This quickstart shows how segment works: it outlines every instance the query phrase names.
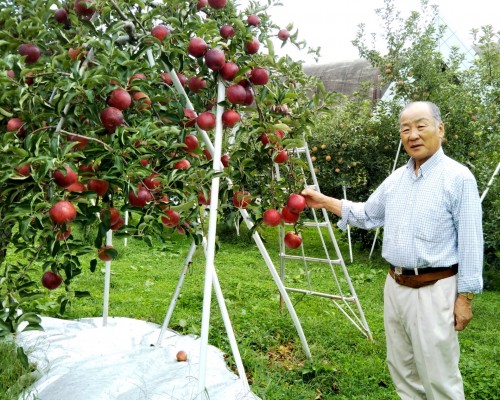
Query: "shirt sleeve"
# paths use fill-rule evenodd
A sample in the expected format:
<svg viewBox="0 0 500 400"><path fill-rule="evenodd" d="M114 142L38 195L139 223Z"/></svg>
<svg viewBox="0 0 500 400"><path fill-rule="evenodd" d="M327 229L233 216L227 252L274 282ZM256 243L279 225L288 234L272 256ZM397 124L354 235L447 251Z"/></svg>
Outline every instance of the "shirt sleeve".
<svg viewBox="0 0 500 400"><path fill-rule="evenodd" d="M342 200L341 218L337 225L340 229L345 230L348 224L354 226L364 229L371 229L384 225L385 209L385 205L386 187L385 182L376 189L366 202L354 202L347 200Z"/></svg>
<svg viewBox="0 0 500 400"><path fill-rule="evenodd" d="M483 285L482 275L484 246L483 242L482 215L481 203L475 179L472 175L470 178L465 178L462 182L462 190L459 191L460 195L457 199L453 214L457 231L457 247L459 264L458 279L458 292L469 292L478 293L482 291Z"/></svg>

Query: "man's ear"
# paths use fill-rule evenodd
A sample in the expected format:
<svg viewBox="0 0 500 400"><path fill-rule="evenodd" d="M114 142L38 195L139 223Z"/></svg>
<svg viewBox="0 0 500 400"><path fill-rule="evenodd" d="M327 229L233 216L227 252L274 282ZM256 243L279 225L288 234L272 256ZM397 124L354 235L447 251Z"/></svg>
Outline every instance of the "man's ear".
<svg viewBox="0 0 500 400"><path fill-rule="evenodd" d="M440 138L443 139L445 135L445 127L443 122L440 122L438 128L438 133Z"/></svg>

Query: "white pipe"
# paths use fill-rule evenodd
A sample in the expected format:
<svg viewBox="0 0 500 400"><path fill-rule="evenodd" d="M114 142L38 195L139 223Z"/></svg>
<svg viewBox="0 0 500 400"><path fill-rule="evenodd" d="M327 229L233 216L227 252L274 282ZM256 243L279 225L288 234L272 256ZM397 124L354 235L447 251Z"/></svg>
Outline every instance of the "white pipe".
<svg viewBox="0 0 500 400"><path fill-rule="evenodd" d="M212 179L211 190L208 233L206 255L205 280L203 300L202 323L201 330L199 372L198 388L200 394L204 392L205 388L207 356L209 326L210 316L211 295L214 271L215 245L218 211L218 200L220 177L215 177ZM213 169L217 172L221 171L222 132L222 114L224 109L219 103L225 100L225 86L219 78L218 87L218 96L217 103L215 137L213 160Z"/></svg>
<svg viewBox="0 0 500 400"><path fill-rule="evenodd" d="M105 261L105 278L104 287L103 310L103 326L107 326L108 311L109 305L110 280L111 268L111 261ZM108 230L106 234L106 246L112 246L112 230Z"/></svg>
<svg viewBox="0 0 500 400"><path fill-rule="evenodd" d="M493 183L495 177L498 173L500 168L500 163L499 161L495 170L488 183L486 188L481 196L480 201L482 202L489 190L489 189Z"/></svg>
<svg viewBox="0 0 500 400"><path fill-rule="evenodd" d="M189 265L191 264L192 258L196 249L196 245L194 241L193 241L187 256L185 260L184 266L182 271L177 285L169 305L159 336L157 340L157 346L161 345L165 332L169 324L171 318L181 290Z"/></svg>

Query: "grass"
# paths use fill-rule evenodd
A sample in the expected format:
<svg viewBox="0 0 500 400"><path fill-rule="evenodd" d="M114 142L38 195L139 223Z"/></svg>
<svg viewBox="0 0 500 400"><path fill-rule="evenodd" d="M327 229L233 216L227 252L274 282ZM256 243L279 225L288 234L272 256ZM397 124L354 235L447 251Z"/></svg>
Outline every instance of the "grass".
<svg viewBox="0 0 500 400"><path fill-rule="evenodd" d="M375 341L368 341L329 300L314 296L290 295L300 320L312 354L312 362L306 358L296 331L288 312L280 312L278 290L258 249L245 233L238 237L221 229L220 247L215 260L216 268L247 375L254 393L265 400L340 399L397 399L385 362L385 341L382 316L383 298L382 293L387 267L377 254L369 261L367 251L354 248L354 262L347 267ZM175 233L165 250L147 247L143 242L130 240L125 248L122 239L115 239L115 244L120 257L112 263L111 289L108 315L135 318L161 324L191 243ZM498 399L500 382L497 371L499 363L498 332L500 327L498 319L500 305L498 292L486 292L474 300L475 318L460 336L462 351L461 365L467 399ZM202 251L197 249L170 324L171 328L183 334L200 334L205 260ZM75 299L64 317L69 319L102 316L103 262L93 275L88 269L74 280L73 290L90 290L91 298ZM213 295L209 343L228 353L228 366L234 370L233 357L217 302ZM313 288L335 293L332 277L325 268L314 265L313 270ZM287 263L286 280L288 286L306 287L304 266L299 263ZM26 371L20 369L7 373L5 368L16 360L4 361L3 355L13 351L2 347L0 351L0 375L13 385ZM308 255L322 258L324 254L316 231L305 230L304 238ZM279 263L276 228L267 228L262 234L276 267ZM50 294L53 302L46 303L46 315L55 316L58 289ZM348 259L347 247L343 237L339 241L344 259ZM340 284L345 287L341 272ZM2 389L10 386L2 382Z"/></svg>

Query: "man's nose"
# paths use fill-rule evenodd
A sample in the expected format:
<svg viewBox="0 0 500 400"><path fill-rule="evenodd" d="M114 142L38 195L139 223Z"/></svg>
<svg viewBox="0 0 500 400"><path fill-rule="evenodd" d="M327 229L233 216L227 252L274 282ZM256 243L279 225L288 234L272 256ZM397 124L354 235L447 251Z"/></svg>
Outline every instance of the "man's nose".
<svg viewBox="0 0 500 400"><path fill-rule="evenodd" d="M411 128L410 129L409 139L411 140L415 140L419 138L419 132L417 128L416 127L413 127Z"/></svg>

